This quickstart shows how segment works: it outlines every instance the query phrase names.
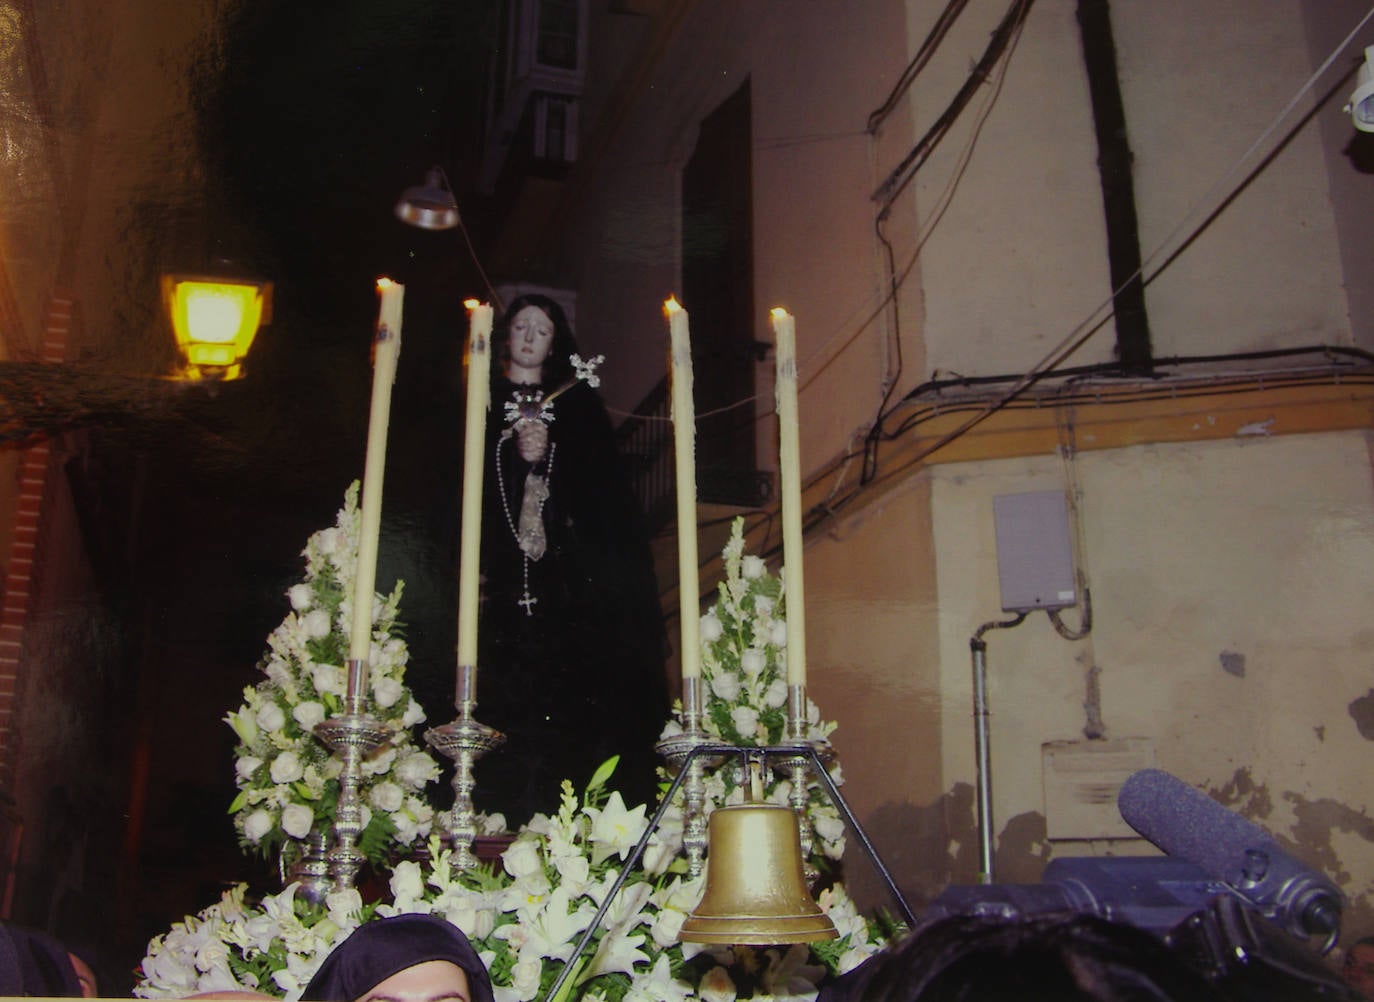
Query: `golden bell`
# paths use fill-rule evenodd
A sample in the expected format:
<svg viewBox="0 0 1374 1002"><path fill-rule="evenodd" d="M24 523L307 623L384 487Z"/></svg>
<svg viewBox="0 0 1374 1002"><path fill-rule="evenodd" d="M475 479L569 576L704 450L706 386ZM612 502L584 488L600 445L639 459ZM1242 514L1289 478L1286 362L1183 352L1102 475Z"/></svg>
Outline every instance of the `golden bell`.
<svg viewBox="0 0 1374 1002"><path fill-rule="evenodd" d="M792 808L775 805L748 803L716 809L710 816L705 890L701 902L682 925L679 940L713 944L787 944L838 938L834 924L812 899L805 882L797 817Z"/></svg>

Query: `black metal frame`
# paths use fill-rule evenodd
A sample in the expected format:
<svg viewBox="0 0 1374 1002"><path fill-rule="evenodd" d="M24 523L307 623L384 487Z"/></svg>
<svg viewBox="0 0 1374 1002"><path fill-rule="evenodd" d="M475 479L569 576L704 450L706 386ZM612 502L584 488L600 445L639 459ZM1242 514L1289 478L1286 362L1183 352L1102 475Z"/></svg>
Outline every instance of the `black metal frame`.
<svg viewBox="0 0 1374 1002"><path fill-rule="evenodd" d="M690 765L700 756L742 757L746 768L751 760L778 758L809 760L832 802L844 817L847 828L855 837L896 902L908 927L916 924L915 915L875 848L826 769L815 745L804 743L769 746L741 746L710 744L697 745L687 753L668 790L662 798L652 819L632 851L563 969L544 997L546 1002L555 999L602 922L614 899L640 860L651 836L660 827L662 819L688 774Z"/></svg>

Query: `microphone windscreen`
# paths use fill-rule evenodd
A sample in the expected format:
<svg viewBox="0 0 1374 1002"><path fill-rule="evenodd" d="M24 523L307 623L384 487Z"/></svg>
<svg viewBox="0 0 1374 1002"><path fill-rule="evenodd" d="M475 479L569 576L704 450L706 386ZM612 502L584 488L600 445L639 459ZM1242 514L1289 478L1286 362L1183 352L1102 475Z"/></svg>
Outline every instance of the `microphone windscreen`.
<svg viewBox="0 0 1374 1002"><path fill-rule="evenodd" d="M1269 834L1170 774L1156 768L1135 772L1122 786L1118 796L1118 808L1124 820L1137 832L1167 854L1193 862L1215 878L1234 884L1242 881L1247 849L1261 849L1272 854L1280 850Z"/></svg>

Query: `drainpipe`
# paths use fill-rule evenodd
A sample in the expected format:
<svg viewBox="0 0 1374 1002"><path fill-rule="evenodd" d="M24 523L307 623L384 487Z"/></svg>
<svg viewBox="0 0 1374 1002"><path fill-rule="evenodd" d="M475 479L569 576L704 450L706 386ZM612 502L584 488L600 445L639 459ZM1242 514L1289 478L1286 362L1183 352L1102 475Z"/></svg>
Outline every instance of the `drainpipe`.
<svg viewBox="0 0 1374 1002"><path fill-rule="evenodd" d="M989 735L989 712L986 688L986 643L981 636L989 630L1015 627L1026 619L1027 613L1021 612L1011 620L985 623L976 631L970 640L973 662L974 730L975 734L977 824L979 855L978 884L993 884L993 825L991 791L991 773Z"/></svg>

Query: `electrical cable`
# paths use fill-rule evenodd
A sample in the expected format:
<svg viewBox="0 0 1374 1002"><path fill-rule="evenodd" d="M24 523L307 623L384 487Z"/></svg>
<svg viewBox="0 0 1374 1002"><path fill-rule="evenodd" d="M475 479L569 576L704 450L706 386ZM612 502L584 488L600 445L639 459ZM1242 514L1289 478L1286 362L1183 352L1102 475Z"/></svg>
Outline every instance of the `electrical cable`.
<svg viewBox="0 0 1374 1002"><path fill-rule="evenodd" d="M929 61L967 4L969 0L950 0L936 20L934 25L882 104L868 116L867 131L871 134L876 133L881 125L896 107L899 101Z"/></svg>

